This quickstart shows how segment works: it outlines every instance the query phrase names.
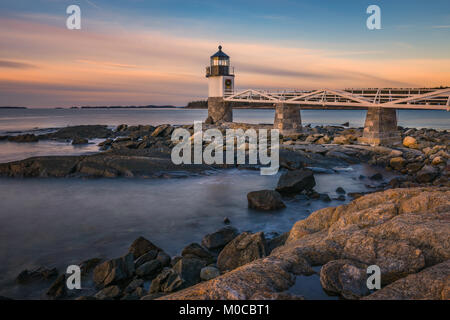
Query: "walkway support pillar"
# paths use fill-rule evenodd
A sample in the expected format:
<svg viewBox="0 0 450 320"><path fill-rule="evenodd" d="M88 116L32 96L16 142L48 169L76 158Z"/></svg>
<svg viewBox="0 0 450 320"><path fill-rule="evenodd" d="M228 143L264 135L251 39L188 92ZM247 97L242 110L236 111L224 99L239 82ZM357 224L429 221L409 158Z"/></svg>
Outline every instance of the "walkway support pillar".
<svg viewBox="0 0 450 320"><path fill-rule="evenodd" d="M208 97L208 118L206 119L206 123L213 123L228 122L232 122L233 120L232 106L230 102L224 101L224 97Z"/></svg>
<svg viewBox="0 0 450 320"><path fill-rule="evenodd" d="M279 129L281 135L288 135L301 133L302 129L300 110L299 106L295 105L290 105L282 103L277 103L275 110L274 129Z"/></svg>
<svg viewBox="0 0 450 320"><path fill-rule="evenodd" d="M369 107L367 113L364 126L363 135L359 140L362 143L373 145L385 145L387 146L401 143L401 136L397 126L397 122L396 109L391 108Z"/></svg>

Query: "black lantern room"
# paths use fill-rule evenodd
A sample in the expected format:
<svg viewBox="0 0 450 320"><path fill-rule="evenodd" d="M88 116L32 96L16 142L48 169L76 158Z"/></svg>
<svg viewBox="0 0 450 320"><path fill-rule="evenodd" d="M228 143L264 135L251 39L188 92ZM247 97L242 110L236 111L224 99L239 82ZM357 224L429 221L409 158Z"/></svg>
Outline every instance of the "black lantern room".
<svg viewBox="0 0 450 320"><path fill-rule="evenodd" d="M206 77L221 76L232 76L234 72L233 71L231 66L230 68L230 60L229 56L222 51L222 46L219 45L218 49L220 50L210 57L210 64L211 65L206 68Z"/></svg>

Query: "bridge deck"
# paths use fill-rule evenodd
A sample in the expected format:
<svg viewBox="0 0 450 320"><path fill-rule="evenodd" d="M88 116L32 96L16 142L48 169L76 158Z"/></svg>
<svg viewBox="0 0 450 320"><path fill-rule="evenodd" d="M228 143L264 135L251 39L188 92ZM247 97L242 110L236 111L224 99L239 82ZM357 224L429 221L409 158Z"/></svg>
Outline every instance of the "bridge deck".
<svg viewBox="0 0 450 320"><path fill-rule="evenodd" d="M437 89L431 88L354 88L341 90L333 89L307 90L287 90L275 92L251 89L229 94L224 97L224 101L235 102L260 103L277 104L277 103L314 106L371 108L376 107L402 109L426 109L445 110L450 111L450 88Z"/></svg>

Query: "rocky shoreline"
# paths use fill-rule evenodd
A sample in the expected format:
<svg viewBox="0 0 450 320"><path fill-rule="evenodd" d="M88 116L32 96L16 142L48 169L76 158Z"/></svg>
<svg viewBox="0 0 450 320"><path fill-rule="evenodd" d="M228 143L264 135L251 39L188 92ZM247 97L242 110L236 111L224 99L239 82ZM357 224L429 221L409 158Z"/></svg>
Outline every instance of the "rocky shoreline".
<svg viewBox="0 0 450 320"><path fill-rule="evenodd" d="M241 165L232 166L228 165L174 165L169 156L174 144L171 140L171 134L176 127L171 125L151 126L134 126L120 125L114 131L104 126L80 126L63 128L53 133L35 136L30 134L14 136L12 141L29 142L48 139L78 143L88 143L88 139L105 138L99 145L101 153L85 156L68 156L36 157L14 162L0 164L0 176L17 177L135 177L147 178L164 177L169 173L177 171L199 173L220 168L236 167L253 170L255 166ZM362 128L346 128L337 126L311 127L305 126L302 134L281 137L280 156L280 168L294 170L306 167L329 169L337 165L363 163L384 167L398 173L402 176L390 182L392 187L413 187L421 185L448 185L448 176L450 169L448 147L450 143L450 132L430 129L401 129L402 145L393 147L369 146L358 143L358 138L362 136ZM271 128L267 125L253 125L234 123L225 123L217 127L205 124L203 129L216 128L224 132L226 129ZM182 126L193 134L193 125ZM11 137L0 137L0 139L11 139Z"/></svg>
<svg viewBox="0 0 450 320"><path fill-rule="evenodd" d="M317 273L312 266L320 266L320 284L326 292L344 299L450 299L450 277L450 186L449 179L450 167L448 151L450 132L427 129L401 129L402 145L393 147L370 146L357 143L363 129L331 126L313 128L306 126L302 134L282 137L280 143L280 165L282 172L275 190L260 190L248 193L247 197L249 208L270 211L285 207L283 199L294 194L302 194L309 199L331 200L328 195L316 193L314 175L333 171L336 166L364 163L383 167L396 173L396 177L385 183L380 174L359 178L373 184L373 193L348 193L341 187L335 191L345 200L347 195L356 200L348 204L317 210L306 219L297 222L289 232L270 239L263 233L240 232L230 225L204 237L201 242L187 245L179 256L171 257L155 244L142 237L133 242L128 253L119 258L105 261L96 258L80 263L89 290L75 293L65 288L66 275L52 269L23 270L16 282L26 285L35 281L53 281L46 293L48 299L144 299L304 299L301 295L289 291L298 275L307 276ZM89 139L106 138L99 146L103 152L87 156L36 157L0 165L0 176L17 178L30 177L144 178L179 177L182 171L186 176L234 167L254 170L256 166L196 165L176 166L171 162L170 153L173 143L170 138L175 127L170 125L154 127L120 125L113 131L104 126L84 126L64 128L51 134L32 137L28 135L14 137L17 142L31 142L35 140L50 139L86 143ZM367 278L366 267L376 264L381 268L382 289L374 292L368 290L365 284ZM220 131L230 128L267 128L271 126L224 123L219 126ZM182 126L192 132L193 126Z"/></svg>
<svg viewBox="0 0 450 320"><path fill-rule="evenodd" d="M83 277L83 291L68 290L64 282L68 279L64 273L57 277L57 270L41 268L37 270L21 272L16 280L24 285L34 281L48 281L55 279L46 292L47 299L105 300L199 299L304 299L304 297L289 291L298 275L307 276L316 274L312 266L320 266L320 283L324 291L331 295L336 295L343 299L449 299L450 287L450 188L419 187L393 189L365 195L348 204L318 210L305 219L297 222L288 233L272 239L266 239L264 233L240 232L230 225L204 236L201 243L191 243L182 250L180 256L171 257L155 244L142 237L134 240L125 256L110 260L90 259L80 264ZM370 265L378 265L381 270L381 290L373 291L368 290L366 284L367 277L366 268Z"/></svg>

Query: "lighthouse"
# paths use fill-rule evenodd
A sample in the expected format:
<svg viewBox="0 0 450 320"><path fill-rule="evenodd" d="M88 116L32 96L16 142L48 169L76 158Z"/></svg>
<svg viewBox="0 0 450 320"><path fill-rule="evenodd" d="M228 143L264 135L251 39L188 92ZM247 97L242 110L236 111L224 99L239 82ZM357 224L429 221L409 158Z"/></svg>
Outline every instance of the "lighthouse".
<svg viewBox="0 0 450 320"><path fill-rule="evenodd" d="M207 123L228 122L232 122L232 108L230 104L224 101L224 97L232 94L234 90L234 68L230 66L230 57L222 51L222 46L219 45L218 49L220 50L210 57L210 65L206 69L206 77L208 80L208 116Z"/></svg>

